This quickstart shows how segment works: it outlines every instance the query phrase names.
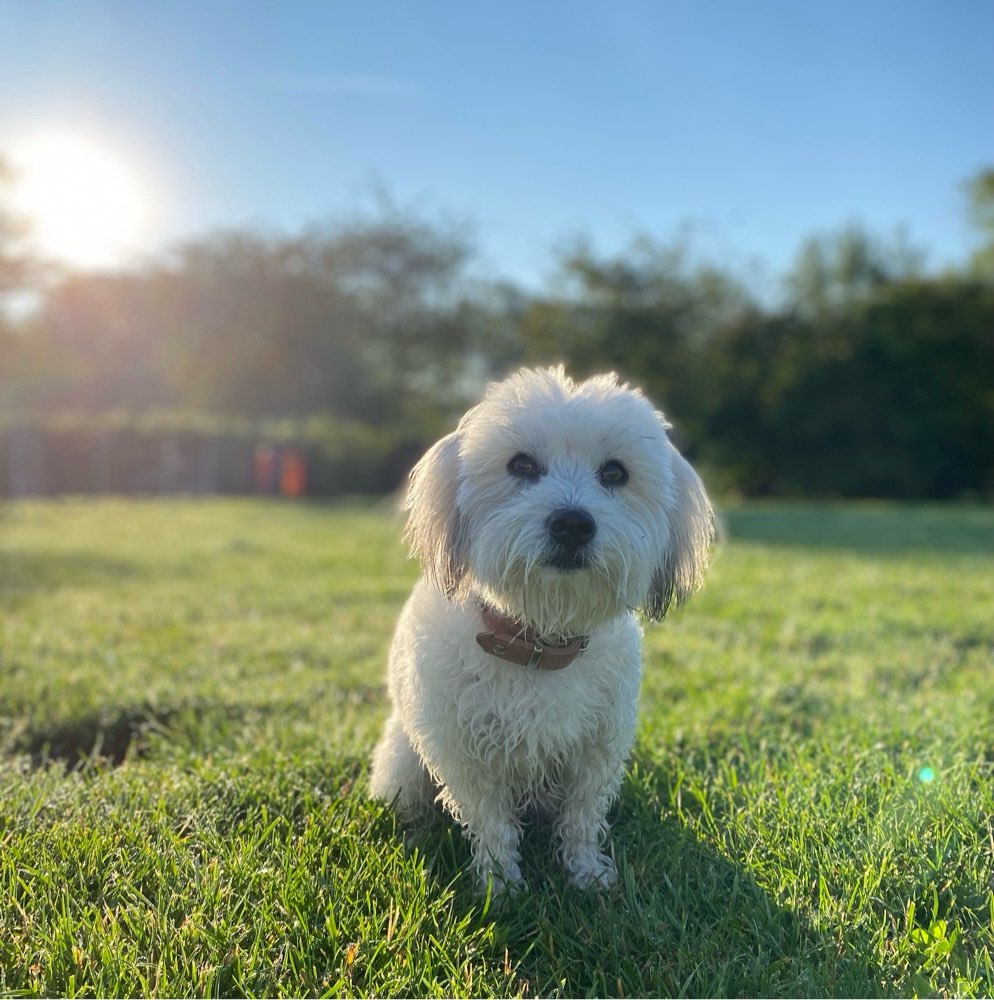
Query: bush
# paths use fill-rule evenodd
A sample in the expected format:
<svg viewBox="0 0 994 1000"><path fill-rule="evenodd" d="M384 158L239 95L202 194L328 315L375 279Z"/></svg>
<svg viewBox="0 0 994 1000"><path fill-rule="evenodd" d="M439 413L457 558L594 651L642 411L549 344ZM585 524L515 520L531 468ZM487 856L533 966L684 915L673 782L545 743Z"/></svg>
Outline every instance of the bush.
<svg viewBox="0 0 994 1000"><path fill-rule="evenodd" d="M241 494L280 491L281 472L292 453L303 457L305 473L303 492L315 496L386 493L398 488L424 444L403 430L384 429L326 418L312 418L306 421L250 422L171 413L141 414L113 413L80 417L32 417L0 425L0 494L8 496L86 494ZM256 465L262 449L267 447L273 463L271 478L261 480Z"/></svg>

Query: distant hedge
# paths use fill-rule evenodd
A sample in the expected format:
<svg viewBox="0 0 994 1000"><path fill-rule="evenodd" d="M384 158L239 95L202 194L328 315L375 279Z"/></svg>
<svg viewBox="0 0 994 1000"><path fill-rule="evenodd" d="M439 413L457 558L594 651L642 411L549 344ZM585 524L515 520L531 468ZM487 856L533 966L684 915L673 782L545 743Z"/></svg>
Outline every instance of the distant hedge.
<svg viewBox="0 0 994 1000"><path fill-rule="evenodd" d="M423 449L425 443L401 431L320 418L303 421L253 422L164 413L139 415L116 413L99 415L44 417L39 415L0 424L0 496L86 494L245 494L257 492L277 493L287 486L286 467L291 459L303 464L302 492L307 495L382 494L396 490Z"/></svg>

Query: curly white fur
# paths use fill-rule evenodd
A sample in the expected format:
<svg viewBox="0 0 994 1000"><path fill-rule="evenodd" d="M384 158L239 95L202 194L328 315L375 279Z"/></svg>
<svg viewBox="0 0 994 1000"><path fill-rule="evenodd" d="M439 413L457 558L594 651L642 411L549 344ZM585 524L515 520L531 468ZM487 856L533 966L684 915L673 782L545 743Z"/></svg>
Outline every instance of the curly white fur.
<svg viewBox="0 0 994 1000"><path fill-rule="evenodd" d="M534 804L555 814L560 860L577 885L609 885L616 877L614 862L603 850L607 812L618 791L634 734L641 667L641 633L632 612L660 620L672 600L683 601L701 582L712 534L711 508L699 478L667 439L667 422L640 393L607 374L577 384L556 368L522 372L490 387L483 401L464 416L456 431L435 444L415 468L408 495L408 538L425 571L400 616L390 654L389 689L394 708L373 758L371 788L375 796L395 803L403 818L412 818L438 800L469 834L477 874L509 889L522 885L518 847L523 809ZM580 634L589 636L588 649L564 670L541 671L500 660L477 645L484 603L551 639ZM549 527L562 511L580 512L591 520L593 537L562 542ZM514 469L514 456L527 456L536 471L525 477ZM612 484L603 470L621 465L624 481Z"/></svg>

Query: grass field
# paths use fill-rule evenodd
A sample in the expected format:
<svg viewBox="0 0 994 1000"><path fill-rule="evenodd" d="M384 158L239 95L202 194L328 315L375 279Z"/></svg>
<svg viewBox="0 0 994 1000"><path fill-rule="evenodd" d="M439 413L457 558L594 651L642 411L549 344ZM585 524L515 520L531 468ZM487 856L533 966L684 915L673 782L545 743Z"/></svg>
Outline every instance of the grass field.
<svg viewBox="0 0 994 1000"><path fill-rule="evenodd" d="M416 573L399 544L399 526L383 510L254 502L65 501L0 506L0 993L34 995L790 996L993 995L994 979L994 511L973 507L750 505L726 511L727 534L703 593L648 633L638 744L612 822L620 885L601 895L571 889L552 861L542 828L526 831L525 868L532 890L508 904L486 905L462 871L469 852L459 833L440 820L410 837L364 795L368 754L385 714L384 664L392 623Z"/></svg>

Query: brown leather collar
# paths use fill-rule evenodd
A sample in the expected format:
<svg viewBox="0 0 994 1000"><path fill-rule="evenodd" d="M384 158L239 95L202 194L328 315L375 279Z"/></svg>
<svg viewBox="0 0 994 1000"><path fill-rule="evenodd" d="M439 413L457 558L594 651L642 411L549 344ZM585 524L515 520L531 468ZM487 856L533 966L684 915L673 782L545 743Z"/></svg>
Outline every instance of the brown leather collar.
<svg viewBox="0 0 994 1000"><path fill-rule="evenodd" d="M503 615L487 605L481 605L480 612L487 630L476 635L476 642L487 652L506 661L540 670L558 670L567 666L587 649L589 637L579 636L564 638L557 643L551 643L541 639L537 633L520 621Z"/></svg>

